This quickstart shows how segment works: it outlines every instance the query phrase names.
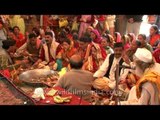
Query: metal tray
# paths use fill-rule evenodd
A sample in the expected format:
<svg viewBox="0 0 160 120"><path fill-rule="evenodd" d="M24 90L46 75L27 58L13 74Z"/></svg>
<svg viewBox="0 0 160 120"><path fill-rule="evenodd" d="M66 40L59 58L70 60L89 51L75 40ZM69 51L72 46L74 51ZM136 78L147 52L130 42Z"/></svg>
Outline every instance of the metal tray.
<svg viewBox="0 0 160 120"><path fill-rule="evenodd" d="M36 69L32 70L26 71L20 74L19 77L20 80L26 83L31 84L37 85L38 84L43 84L43 79L40 78L44 78L50 75L54 75L55 74L56 76L57 72L56 71L44 69Z"/></svg>

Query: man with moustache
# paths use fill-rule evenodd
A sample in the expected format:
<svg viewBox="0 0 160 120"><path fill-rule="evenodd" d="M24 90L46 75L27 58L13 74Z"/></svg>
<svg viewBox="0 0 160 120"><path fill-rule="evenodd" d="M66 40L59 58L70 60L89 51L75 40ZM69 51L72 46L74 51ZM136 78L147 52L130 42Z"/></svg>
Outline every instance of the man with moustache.
<svg viewBox="0 0 160 120"><path fill-rule="evenodd" d="M107 55L106 59L105 60L98 70L95 72L94 77L97 78L105 77L110 78L107 80L109 80L105 88L106 91L112 90L114 89L116 84L116 80L115 76L116 66L117 64L121 65L124 64L122 65L127 64L124 61L123 57L122 59L123 49L124 51L123 46L124 45L120 42L116 43L114 45L114 53L112 54ZM124 80L127 77L128 71L127 69L122 70L120 67L120 80ZM104 84L106 84L105 82Z"/></svg>
<svg viewBox="0 0 160 120"><path fill-rule="evenodd" d="M138 48L135 54L134 55L134 63L132 63L136 65L136 69L137 70L133 71L136 75L140 77L141 78L137 81L136 85L131 88L128 99L127 101L121 101L120 104L123 105L160 105L160 95L159 97L160 89L160 64L154 62L153 57L151 52L145 48Z"/></svg>
<svg viewBox="0 0 160 120"><path fill-rule="evenodd" d="M56 57L56 56L61 49L60 44L54 40L56 39L53 38L53 34L50 32L46 32L45 35L45 40L42 40L42 49L40 51L40 57L34 65L37 65L42 62L45 62L46 64L55 63Z"/></svg>

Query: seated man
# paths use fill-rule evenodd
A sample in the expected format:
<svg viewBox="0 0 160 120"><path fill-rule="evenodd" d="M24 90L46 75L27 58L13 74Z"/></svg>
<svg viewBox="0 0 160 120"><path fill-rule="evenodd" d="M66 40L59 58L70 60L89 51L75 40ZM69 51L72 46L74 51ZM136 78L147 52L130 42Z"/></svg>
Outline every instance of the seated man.
<svg viewBox="0 0 160 120"><path fill-rule="evenodd" d="M3 44L1 49L0 47L0 69L5 69L8 65L13 64L13 62L11 58L10 54L13 50L14 49L15 49L16 42L13 40L5 40L1 42L3 43L1 44Z"/></svg>
<svg viewBox="0 0 160 120"><path fill-rule="evenodd" d="M29 36L29 40L25 43L18 49L17 49L16 53L19 54L24 55L22 56L27 56L30 61L30 62L35 63L38 59L41 46L41 41L38 39L37 39L35 34L34 33L30 33Z"/></svg>
<svg viewBox="0 0 160 120"><path fill-rule="evenodd" d="M135 86L133 87L132 88L129 94L129 97L127 101L121 101L120 104L123 105L160 105L159 90L160 92L160 64L153 61L153 57L151 52L145 48L138 48L135 54L134 55L134 62L136 66L135 74L139 76L140 78L137 82Z"/></svg>
<svg viewBox="0 0 160 120"><path fill-rule="evenodd" d="M70 58L70 62L71 70L65 74L65 75L61 77L55 85L55 86L59 86L76 95L81 96L82 96L83 99L89 101L91 100L91 91L92 83L94 79L93 75L92 73L81 69L83 64L82 59L83 58L79 57L81 56L76 54L74 55Z"/></svg>
<svg viewBox="0 0 160 120"><path fill-rule="evenodd" d="M106 77L110 79L109 80L107 84L108 84L105 88L106 91L111 90L113 90L115 88L116 82L115 73L116 69L116 65L119 64L119 65L126 64L124 61L123 57L122 59L123 50L124 52L123 46L121 42L117 43L115 43L114 46L114 54L111 54L107 55L106 59L105 60L98 70L95 72L94 77L98 78L102 77ZM126 77L129 71L130 70L124 69L123 71L120 67L120 78L118 79L123 80L126 78ZM106 84L105 82L104 84Z"/></svg>
<svg viewBox="0 0 160 120"><path fill-rule="evenodd" d="M42 49L40 51L40 57L34 65L37 65L43 61L45 61L45 64L49 64L53 62L54 64L56 60L56 56L61 49L60 44L54 40L56 39L53 38L53 34L50 32L46 32L45 34L45 38L44 42L42 39Z"/></svg>

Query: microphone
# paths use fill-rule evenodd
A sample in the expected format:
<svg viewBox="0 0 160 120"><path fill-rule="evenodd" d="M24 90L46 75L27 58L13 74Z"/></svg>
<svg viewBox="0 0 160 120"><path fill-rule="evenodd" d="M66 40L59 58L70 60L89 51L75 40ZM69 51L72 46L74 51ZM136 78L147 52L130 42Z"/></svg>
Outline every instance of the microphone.
<svg viewBox="0 0 160 120"><path fill-rule="evenodd" d="M120 68L129 69L135 70L136 68L136 66L132 66L120 65Z"/></svg>

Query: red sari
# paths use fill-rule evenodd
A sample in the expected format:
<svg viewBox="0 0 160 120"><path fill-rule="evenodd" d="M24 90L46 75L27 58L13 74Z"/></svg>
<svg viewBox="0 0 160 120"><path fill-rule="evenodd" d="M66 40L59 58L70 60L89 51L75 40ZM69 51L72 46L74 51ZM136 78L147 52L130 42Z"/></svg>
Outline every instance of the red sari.
<svg viewBox="0 0 160 120"><path fill-rule="evenodd" d="M13 38L13 40L17 41L16 42L16 47L19 48L26 42L26 40L23 34L21 33L20 32L18 36L14 35Z"/></svg>
<svg viewBox="0 0 160 120"><path fill-rule="evenodd" d="M105 52L104 48L102 48L99 44L94 43L90 44L92 46L90 46L90 50L89 57L87 57L87 61L84 63L83 68L85 70L87 70L93 73L95 73L97 71L104 61L107 55L106 54L106 50ZM96 58L93 57L92 53L92 49L91 48L94 46L97 51Z"/></svg>
<svg viewBox="0 0 160 120"><path fill-rule="evenodd" d="M85 67L84 68L84 69L89 71L93 73L94 73L98 70L100 66L99 62L96 62L95 58L93 56L89 56L88 60Z"/></svg>
<svg viewBox="0 0 160 120"><path fill-rule="evenodd" d="M78 54L82 57L80 58L85 58L86 53L86 49L83 49L78 47L77 51L77 55ZM76 48L77 48L77 47L76 46Z"/></svg>
<svg viewBox="0 0 160 120"><path fill-rule="evenodd" d="M69 61L65 60L68 59L69 60L73 54L74 55L77 51L77 49L72 47L73 48L71 48L66 51L64 49L60 49L62 50L58 53L58 58L62 59L62 66L64 67L68 67ZM64 56L65 54L65 58Z"/></svg>
<svg viewBox="0 0 160 120"><path fill-rule="evenodd" d="M43 61L45 61L45 51L43 47L42 48L40 52L40 59ZM55 60L52 56L50 52L48 52L49 58L49 63L55 61ZM56 55L60 52L61 48L61 46L59 44L56 50Z"/></svg>
<svg viewBox="0 0 160 120"><path fill-rule="evenodd" d="M160 40L160 34L156 34L150 37L150 39L149 44L153 47L156 42L156 41Z"/></svg>
<svg viewBox="0 0 160 120"><path fill-rule="evenodd" d="M160 49L156 49L153 53L153 55L157 63L160 63Z"/></svg>

